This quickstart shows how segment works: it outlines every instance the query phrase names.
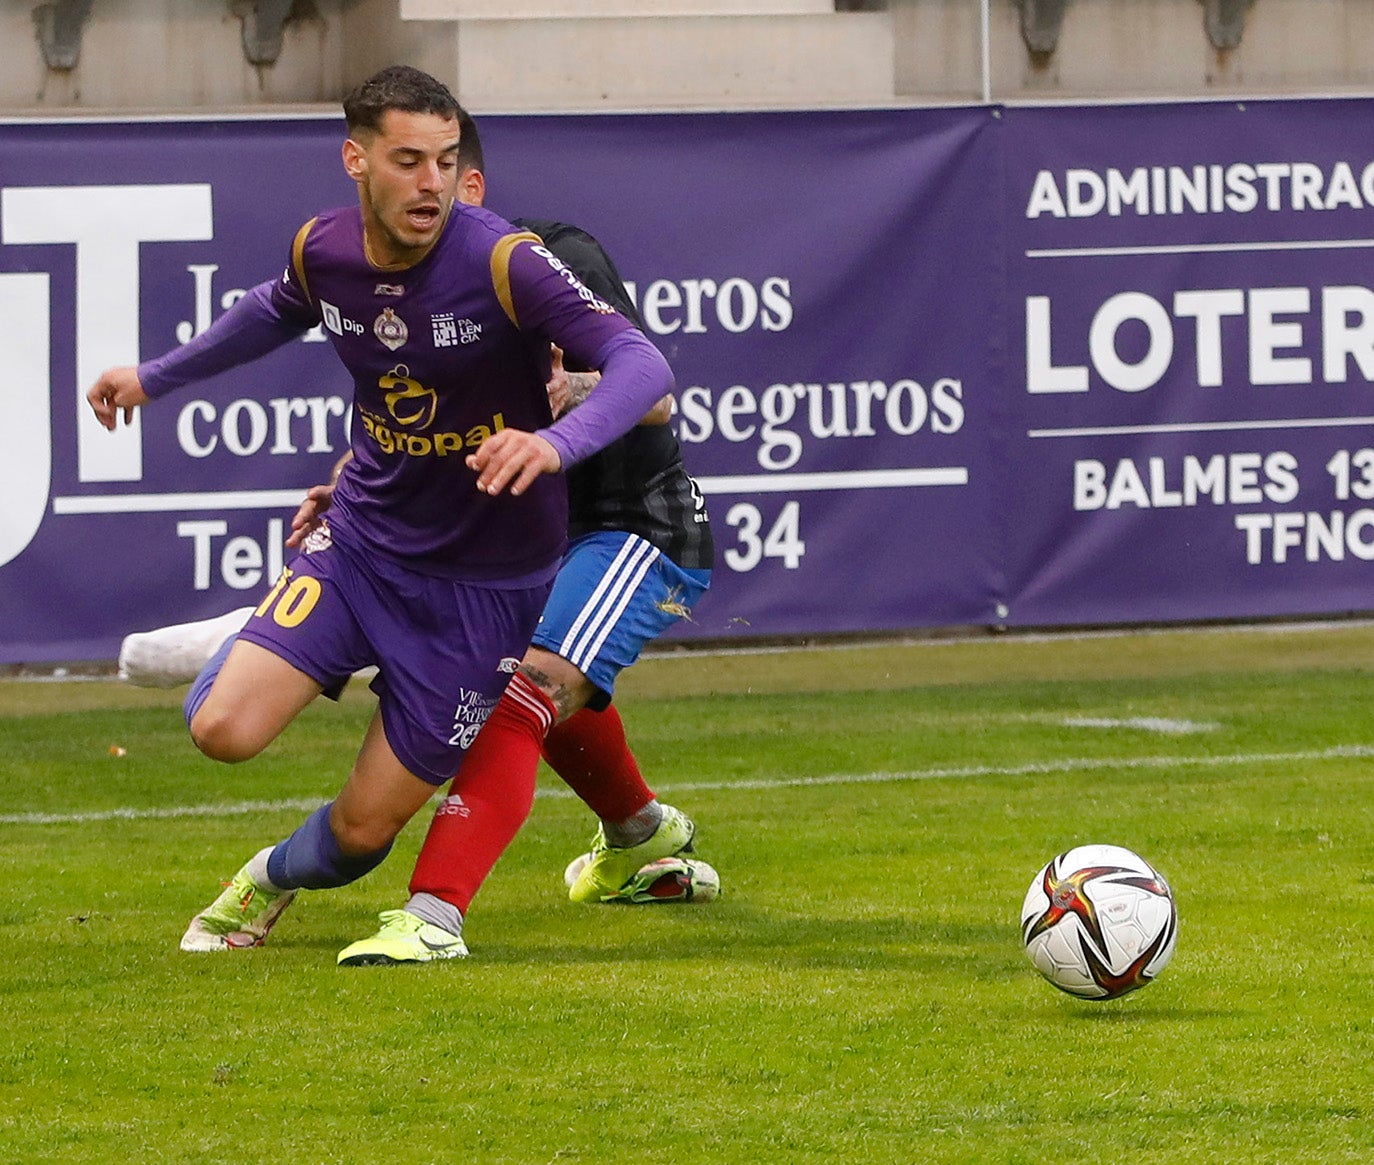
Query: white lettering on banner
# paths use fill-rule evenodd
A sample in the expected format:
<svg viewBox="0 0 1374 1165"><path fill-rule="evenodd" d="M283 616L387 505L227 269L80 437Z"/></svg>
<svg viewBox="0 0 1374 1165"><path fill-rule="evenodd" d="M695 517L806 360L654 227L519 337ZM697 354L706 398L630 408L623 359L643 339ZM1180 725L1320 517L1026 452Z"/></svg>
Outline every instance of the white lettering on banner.
<svg viewBox="0 0 1374 1165"><path fill-rule="evenodd" d="M1076 512L1213 506L1294 506L1302 491L1298 456L1284 449L1267 452L1242 452L1204 456L1121 458L1112 463L1092 458L1079 458L1073 464L1073 507ZM1374 508L1360 508L1352 511L1299 509L1237 513L1232 516L1233 527L1242 537L1247 565L1336 562L1352 559L1374 562ZM1374 502L1374 447L1339 449L1325 462L1331 497L1338 502Z"/></svg>
<svg viewBox="0 0 1374 1165"><path fill-rule="evenodd" d="M151 186L9 187L0 192L0 241L6 244L76 244L76 366L78 479L83 482L137 481L142 479L141 425L137 419L111 433L102 428L85 402L84 393L106 367L138 363L139 247L143 242L208 240L213 237L212 194L209 184Z"/></svg>
<svg viewBox="0 0 1374 1165"><path fill-rule="evenodd" d="M1223 334L1228 318L1246 330L1247 383L1257 386L1295 386L1315 383L1312 359L1290 354L1305 346L1311 328L1320 332L1322 378L1328 385L1348 382L1352 361L1362 381L1374 380L1374 292L1363 286L1332 286L1319 289L1320 311L1314 321L1311 290L1301 287L1176 291L1168 307L1147 293L1131 291L1112 295L1098 307L1087 329L1087 363L1055 364L1055 359L1082 359L1071 343L1055 342L1053 308L1049 296L1026 297L1026 391L1031 394L1087 393L1091 372L1110 387L1128 394L1148 390L1161 382L1172 369L1178 328L1187 328L1193 341L1197 385L1204 388L1221 387L1228 373L1223 360ZM1132 362L1120 357L1116 341L1126 326L1144 329L1145 351Z"/></svg>
<svg viewBox="0 0 1374 1165"><path fill-rule="evenodd" d="M1138 167L1132 170L1067 168L1061 176L1050 170L1037 171L1027 200L1025 218L1091 218L1105 213L1108 217L1182 215L1350 209L1374 208L1374 162L1353 165L1343 159L1328 167L1310 162L1246 162Z"/></svg>
<svg viewBox="0 0 1374 1165"><path fill-rule="evenodd" d="M787 330L793 320L790 279L770 275L757 286L743 277L733 277L718 281L709 277L678 280L656 279L646 284L641 297L636 281L625 281L624 285L643 318L648 331L658 335L707 333L712 319L720 327L732 333L743 333L757 326L760 330L775 332Z"/></svg>
<svg viewBox="0 0 1374 1165"><path fill-rule="evenodd" d="M234 590L254 589L281 575L283 563L284 519L274 518L268 520L266 536L262 543L251 537L240 535L229 539L219 547L219 579ZM228 533L228 523L223 520L182 520L175 525L177 537L191 539L193 587L197 591L210 590L215 540L225 538Z"/></svg>
<svg viewBox="0 0 1374 1165"><path fill-rule="evenodd" d="M1366 561L1374 561L1374 510L1361 509L1348 514L1337 510L1326 514L1312 512L1294 512L1237 514L1234 519L1236 528L1245 535L1246 560L1251 566L1266 562L1282 564L1290 561L1290 551L1298 552L1292 557L1311 563L1327 560L1342 561L1347 556Z"/></svg>
<svg viewBox="0 0 1374 1165"><path fill-rule="evenodd" d="M183 321L177 324L175 331L176 337L181 344L185 344L208 329L212 321L211 308L211 291L213 274L219 269L217 264L198 264L188 266L187 270L193 276L195 296L194 321Z"/></svg>
<svg viewBox="0 0 1374 1165"><path fill-rule="evenodd" d="M175 334L179 343L184 344L203 333L213 322L214 299L213 290L213 276L219 269L218 264L191 264L186 268L193 278L194 298L194 321L182 321L176 325ZM338 320L338 309L328 304L322 304L324 322L311 329L301 337L304 342L326 342L325 327L339 335L346 330L362 335L362 327L349 321L344 327L330 324L330 312ZM220 294L218 304L220 311L228 311L236 302L247 294L247 288L232 288Z"/></svg>
<svg viewBox="0 0 1374 1165"><path fill-rule="evenodd" d="M1253 505L1268 501L1275 504L1289 504L1298 496L1297 458L1287 451L1275 451L1268 454L1250 453L1215 454L1205 459L1187 454L1175 468L1163 457L1146 458L1144 470L1131 458L1120 458L1109 473L1107 464L1097 459L1081 459L1074 462L1073 506L1076 511L1115 510L1125 507L1146 508L1194 507L1202 504L1221 505Z"/></svg>
<svg viewBox="0 0 1374 1165"><path fill-rule="evenodd" d="M0 319L4 324L5 342L0 345L0 500L0 567L13 560L28 547L41 525L48 503L52 465L49 305L49 276L45 273L0 273Z"/></svg>
<svg viewBox="0 0 1374 1165"><path fill-rule="evenodd" d="M213 453L220 444L236 457L248 457L260 452L271 436L270 455L290 455L301 451L296 441L303 436L293 421L305 421L309 440L305 453L328 453L347 444L346 426L340 425L335 438L331 439L328 422L331 417L347 418L347 403L339 396L301 398L272 398L264 404L251 399L236 400L225 407L221 415L212 402L201 399L189 401L179 411L176 427L178 443L183 452L194 458L204 458Z"/></svg>
<svg viewBox="0 0 1374 1165"><path fill-rule="evenodd" d="M747 573L758 567L765 557L780 559L785 569L794 570L800 566L806 547L800 533L800 504L793 499L785 502L766 535L762 533L764 517L757 505L745 502L737 503L726 512L725 523L736 531L737 546L725 549L723 555L724 561L734 572Z"/></svg>
<svg viewBox="0 0 1374 1165"><path fill-rule="evenodd" d="M757 440L756 458L760 467L774 472L789 469L799 461L805 445L804 433L817 440L871 438L883 430L903 437L926 431L935 434L952 434L962 430L965 418L962 381L946 377L934 381L928 389L912 378L894 381L862 380L848 382L775 384L759 393L739 384L717 394L703 386L692 386L680 393L678 436L685 443L702 443L717 434L733 445Z"/></svg>

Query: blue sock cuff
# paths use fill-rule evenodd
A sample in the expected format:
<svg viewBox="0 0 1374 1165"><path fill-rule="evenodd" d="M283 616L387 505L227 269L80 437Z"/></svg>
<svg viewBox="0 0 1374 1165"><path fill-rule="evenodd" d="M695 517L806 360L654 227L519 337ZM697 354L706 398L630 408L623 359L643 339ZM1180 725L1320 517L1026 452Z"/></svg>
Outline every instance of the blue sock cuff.
<svg viewBox="0 0 1374 1165"><path fill-rule="evenodd" d="M390 843L378 851L362 855L346 855L341 851L329 825L331 802L320 807L289 837L274 847L267 861L268 877L274 885L282 889L324 889L346 885L368 873L383 861L392 847Z"/></svg>
<svg viewBox="0 0 1374 1165"><path fill-rule="evenodd" d="M231 635L221 645L204 666L192 684L185 699L183 709L185 719L188 726L196 713L204 703L236 639L236 635Z"/></svg>

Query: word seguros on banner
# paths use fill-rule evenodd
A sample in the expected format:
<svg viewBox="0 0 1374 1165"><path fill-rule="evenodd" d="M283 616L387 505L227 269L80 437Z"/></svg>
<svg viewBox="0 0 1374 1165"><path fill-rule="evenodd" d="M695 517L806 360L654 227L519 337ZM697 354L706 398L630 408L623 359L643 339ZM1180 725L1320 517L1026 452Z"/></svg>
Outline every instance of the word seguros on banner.
<svg viewBox="0 0 1374 1165"><path fill-rule="evenodd" d="M804 432L816 440L871 438L883 432L906 437L925 430L938 435L960 432L965 420L962 380L941 376L928 388L912 378L821 383L776 383L760 392L739 384L718 392L696 385L680 392L678 436L685 443L702 443L717 435L732 445L757 440L756 458L761 468L778 472L796 466L805 448Z"/></svg>

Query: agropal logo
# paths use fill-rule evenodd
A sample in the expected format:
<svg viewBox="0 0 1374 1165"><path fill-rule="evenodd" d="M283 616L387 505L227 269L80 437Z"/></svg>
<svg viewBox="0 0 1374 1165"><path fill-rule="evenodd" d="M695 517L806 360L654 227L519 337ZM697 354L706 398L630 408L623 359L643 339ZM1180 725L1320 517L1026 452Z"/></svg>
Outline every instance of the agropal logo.
<svg viewBox="0 0 1374 1165"><path fill-rule="evenodd" d="M432 425L437 411L437 393L409 376L408 365L399 364L379 380L379 387L386 391L385 402L388 412L397 425L404 429L424 431Z"/></svg>

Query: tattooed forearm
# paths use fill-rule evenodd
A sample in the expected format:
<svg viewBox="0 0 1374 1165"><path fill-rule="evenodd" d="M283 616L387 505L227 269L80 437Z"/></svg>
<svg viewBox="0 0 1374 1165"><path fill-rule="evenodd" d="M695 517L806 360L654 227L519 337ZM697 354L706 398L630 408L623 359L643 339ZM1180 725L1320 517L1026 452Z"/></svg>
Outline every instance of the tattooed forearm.
<svg viewBox="0 0 1374 1165"><path fill-rule="evenodd" d="M562 412L568 411L585 401L600 380L600 372L569 372L568 376L569 386L569 400Z"/></svg>

